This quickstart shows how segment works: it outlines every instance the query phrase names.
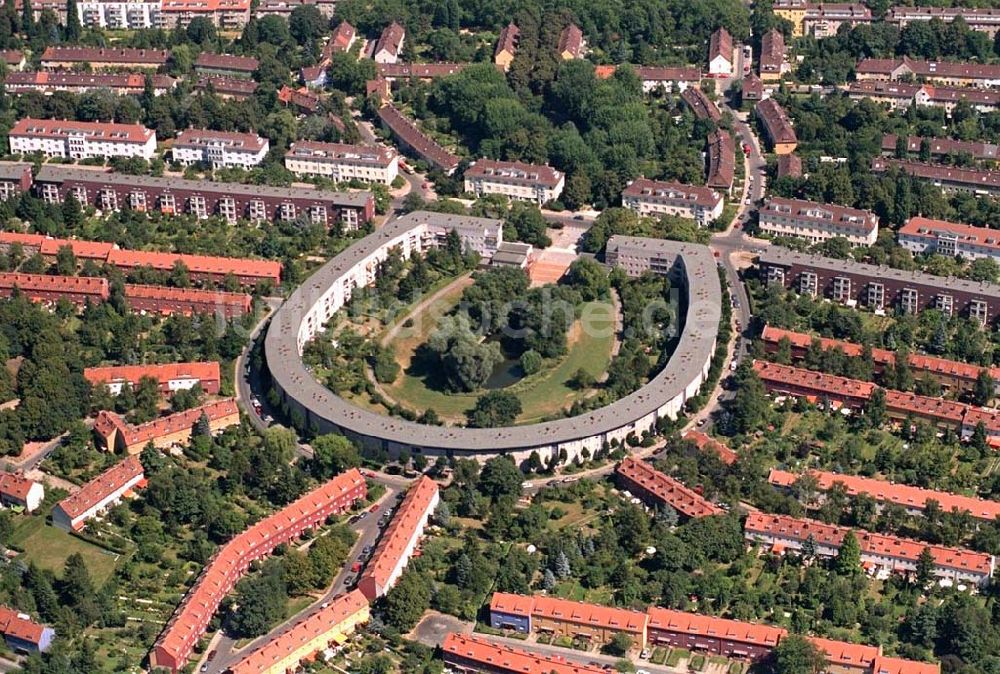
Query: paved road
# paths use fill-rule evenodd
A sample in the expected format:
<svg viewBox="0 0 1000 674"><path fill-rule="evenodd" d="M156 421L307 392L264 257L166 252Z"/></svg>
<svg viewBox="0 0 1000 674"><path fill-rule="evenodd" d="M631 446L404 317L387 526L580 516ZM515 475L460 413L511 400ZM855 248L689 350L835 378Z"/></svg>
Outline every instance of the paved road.
<svg viewBox="0 0 1000 674"><path fill-rule="evenodd" d="M539 654L560 656L574 663L585 665L597 662L600 666L609 665L613 667L621 658L604 655L594 652L582 652L560 647L535 643L527 643L521 640L501 636L478 634L476 636L490 641ZM653 674L677 674L682 672L687 673L688 669L678 669L662 665L655 665L648 662L630 658L637 667Z"/></svg>
<svg viewBox="0 0 1000 674"><path fill-rule="evenodd" d="M248 343L235 362L235 369L234 378L237 402L242 406L253 426L259 431L266 429L268 425L262 417L272 413L267 404L265 392L261 390L260 374L255 369L247 377L247 368L249 356L257 340L260 336L270 317L282 303L282 298L276 297L270 297L265 300L268 307L267 313L257 324L251 333ZM259 416L250 401L254 398L255 391L263 407Z"/></svg>
<svg viewBox="0 0 1000 674"><path fill-rule="evenodd" d="M285 633L294 625L319 610L323 604L332 600L335 595L348 591L356 580L356 573L350 571L351 565L362 557L362 550L367 546L373 549L381 532L379 521L380 515L388 509L395 507L397 494L401 491L399 484L408 482L404 479L391 476L384 476L390 479L382 479L376 476L371 478L386 485L386 493L377 501L380 506L377 513L370 513L351 527L359 534L356 544L352 549L345 564L325 593L307 608L276 627L267 634L256 639L238 651L233 652L234 640L227 635L217 636L206 653L215 651L216 655L206 671L213 674L219 674L253 650ZM195 671L199 670L203 663L199 661Z"/></svg>

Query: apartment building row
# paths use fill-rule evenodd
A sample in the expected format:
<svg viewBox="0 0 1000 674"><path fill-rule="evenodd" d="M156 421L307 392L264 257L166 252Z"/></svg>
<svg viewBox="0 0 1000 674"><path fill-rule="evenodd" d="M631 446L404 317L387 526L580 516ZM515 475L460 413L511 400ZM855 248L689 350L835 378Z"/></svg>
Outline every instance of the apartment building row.
<svg viewBox="0 0 1000 674"><path fill-rule="evenodd" d="M202 93L210 93L216 95L225 100L245 100L253 96L258 88L258 82L237 77L203 76L199 78L195 85L195 90ZM282 94L288 87L283 87L279 92L278 97L279 101L287 102L282 98Z"/></svg>
<svg viewBox="0 0 1000 674"><path fill-rule="evenodd" d="M823 558L836 558L847 534L852 532L861 547L861 565L871 574L886 577L895 573L911 576L917 571L919 558L925 550L929 550L934 560L933 576L940 582L972 585L980 588L990 582L995 568L995 560L992 555L959 548L952 548L830 524L815 520L751 511L744 522L744 538L752 544L760 544L777 554L793 551L800 552L808 540L812 541L817 556Z"/></svg>
<svg viewBox="0 0 1000 674"><path fill-rule="evenodd" d="M489 624L495 629L505 629L527 634L543 633L606 644L618 633L629 635L637 646L682 648L692 652L756 661L766 657L789 633L782 628L650 606L645 612L608 607L538 595L530 596L495 592L491 598ZM843 674L940 674L939 665L882 656L881 648L807 636L826 657L830 670Z"/></svg>
<svg viewBox="0 0 1000 674"><path fill-rule="evenodd" d="M202 164L210 165L213 170L223 168L236 168L248 170L260 164L266 156L270 148L269 140L253 133L228 132L203 129L187 129L178 134L171 145L171 160L183 165Z"/></svg>
<svg viewBox="0 0 1000 674"><path fill-rule="evenodd" d="M137 72L107 73L95 73L60 71L39 71L35 72L13 72L8 74L4 82L6 94L21 95L27 93L38 93L44 95L50 95L58 91L80 94L98 90L108 90L118 95L128 95L137 96L144 93L147 81L151 84L154 96L166 95L176 87L178 81L169 76L158 74L148 75Z"/></svg>
<svg viewBox="0 0 1000 674"><path fill-rule="evenodd" d="M116 173L54 165L43 165L34 179L34 192L48 203L61 203L70 194L84 206L93 206L101 212L119 211L124 208L142 212L155 210L168 215L185 214L200 218L218 216L230 222L246 219L252 221L293 221L302 220L331 227L337 225L347 231L354 230L375 216L374 196L368 191L339 191L297 187L281 187Z"/></svg>
<svg viewBox="0 0 1000 674"><path fill-rule="evenodd" d="M735 464L739 457L736 452L718 440L699 430L689 430L682 435L683 440L693 443L702 452L710 452L716 454L722 462L727 465L731 465Z"/></svg>
<svg viewBox="0 0 1000 674"><path fill-rule="evenodd" d="M293 143L285 154L284 161L286 169L299 176L319 176L328 178L335 182L357 180L389 185L398 177L399 167L399 156L393 149L379 145L372 145L329 143L303 140Z"/></svg>
<svg viewBox="0 0 1000 674"><path fill-rule="evenodd" d="M987 258L1000 262L1000 231L984 227L979 227L916 216L908 220L897 232L898 243L904 248L915 254L934 253L950 257L959 257L966 260L973 260Z"/></svg>
<svg viewBox="0 0 1000 674"><path fill-rule="evenodd" d="M388 592L398 580L414 552L431 516L439 502L439 490L437 484L427 476L421 476L409 489L382 535L364 571L358 580L357 587L369 601L373 601Z"/></svg>
<svg viewBox="0 0 1000 674"><path fill-rule="evenodd" d="M529 201L541 206L559 198L565 186L565 177L563 173L547 165L538 165L519 162L498 161L489 159L480 159L469 165L464 174L464 189L479 198L491 194L499 194L514 200Z"/></svg>
<svg viewBox="0 0 1000 674"><path fill-rule="evenodd" d="M184 390L189 390L197 386L207 395L215 395L219 393L221 380L220 367L217 361L208 362L185 362L161 364L131 365L96 367L84 368L84 378L93 386L106 386L111 394L116 396L127 390L136 390L142 378L151 378L155 380L161 393L167 395Z"/></svg>
<svg viewBox="0 0 1000 674"><path fill-rule="evenodd" d="M210 431L214 433L228 427L239 424L239 410L234 399L223 399L136 425L129 423L119 414L105 410L99 412L94 425L94 432L98 448L117 453L139 454L149 443L161 450L188 443L196 425L203 416L208 419Z"/></svg>
<svg viewBox="0 0 1000 674"><path fill-rule="evenodd" d="M681 98L688 106L697 118L702 120L706 119L717 122L721 119L721 113L715 103L698 87L687 87L681 94Z"/></svg>
<svg viewBox="0 0 1000 674"><path fill-rule="evenodd" d="M709 134L706 140L707 168L706 187L731 195L734 183L736 162L736 144L731 134L723 129L719 129Z"/></svg>
<svg viewBox="0 0 1000 674"><path fill-rule="evenodd" d="M126 124L23 118L17 121L9 133L9 146L11 154L40 154L46 157L57 157L77 160L94 158L133 157L149 160L155 156L157 139L154 131L138 124Z"/></svg>
<svg viewBox="0 0 1000 674"><path fill-rule="evenodd" d="M252 311L252 299L249 295L211 290L184 289L165 286L126 284L124 295L130 307L141 314L180 315L189 316L199 314L216 315L227 321L244 316ZM53 305L64 299L80 308L88 303L100 303L110 298L110 288L106 278L26 274L5 272L0 274L0 297L10 297L16 292L35 302Z"/></svg>
<svg viewBox="0 0 1000 674"><path fill-rule="evenodd" d="M771 394L805 398L814 402L829 401L832 406L840 406L861 411L878 387L873 383L765 361L757 360L752 367ZM935 397L925 396L888 389L884 391L886 415L895 423L905 424L913 420L921 420L938 428L955 432L963 439L971 438L979 424L983 425L989 438L1000 436L1000 411L993 408L984 408Z"/></svg>
<svg viewBox="0 0 1000 674"><path fill-rule="evenodd" d="M450 175L454 172L460 162L459 158L449 152L421 131L412 120L408 119L391 104L385 104L378 111L378 115L383 125L393 136L404 150L411 152L418 158Z"/></svg>
<svg viewBox="0 0 1000 674"><path fill-rule="evenodd" d="M250 79L259 66L259 62L255 57L240 56L207 52L202 52L194 62L194 70L198 75L241 78Z"/></svg>
<svg viewBox="0 0 1000 674"><path fill-rule="evenodd" d="M77 5L78 18L84 27L136 30L153 28L168 30L178 27L186 27L194 18L203 17L223 31L240 31L249 20L251 11L251 0L82 0ZM37 21L43 11L52 10L64 26L67 18L67 3L61 3L55 0L42 0L31 3L33 12ZM17 0L17 5L20 11L21 0Z"/></svg>
<svg viewBox="0 0 1000 674"><path fill-rule="evenodd" d="M143 70L155 70L165 67L171 58L170 50L143 49L139 48L102 48L70 45L72 46L50 46L45 49L40 60L41 67L48 69L65 69L88 66L93 70L112 69Z"/></svg>
<svg viewBox="0 0 1000 674"><path fill-rule="evenodd" d="M841 485L848 496L855 497L863 494L872 498L881 506L890 503L903 507L911 516L923 516L932 501L943 512L966 512L975 519L993 523L1000 514L1000 502L933 490L866 477L813 470L807 473L815 482L816 488L821 492L827 492L837 485ZM783 489L789 489L800 479L801 475L772 468L767 479L774 486Z"/></svg>
<svg viewBox="0 0 1000 674"><path fill-rule="evenodd" d="M43 484L32 480L19 473L0 471L0 505L21 510L30 514L39 508L44 499L45 491Z"/></svg>
<svg viewBox="0 0 1000 674"><path fill-rule="evenodd" d="M451 632L447 634L441 646L442 656L449 670L457 674L523 674L527 672L545 672L545 674L606 674L607 670L570 661L559 655L548 655L493 642L484 637L473 634L468 635Z"/></svg>
<svg viewBox="0 0 1000 674"><path fill-rule="evenodd" d="M908 6L899 5L889 9L885 17L886 22L897 26L901 29L912 23L921 22L926 22L937 19L945 23L951 23L956 18L961 17L970 29L987 33L993 39L1000 28L1000 9L992 8Z"/></svg>
<svg viewBox="0 0 1000 674"><path fill-rule="evenodd" d="M39 234L27 234L15 232L0 232L0 252L7 253L13 245L20 245L23 253L28 256L39 254L48 262L54 262L61 248L70 247L79 264L88 259L98 264L112 265L126 272L147 268L163 272L171 272L179 263L185 267L191 279L197 282L220 282L229 277L234 277L243 285L251 286L263 280L280 283L281 265L275 261L160 252L124 250L112 243L55 238Z"/></svg>
<svg viewBox="0 0 1000 674"><path fill-rule="evenodd" d="M905 111L912 105L923 107L941 107L950 115L960 103L965 103L979 112L986 113L996 111L1000 105L1000 92L986 89L926 84L912 84L900 82L878 81L856 81L848 84L846 88L849 98L856 101L869 100L886 105L891 110Z"/></svg>
<svg viewBox="0 0 1000 674"><path fill-rule="evenodd" d="M219 548L206 565L156 641L149 655L151 668L161 667L175 673L184 669L195 646L201 638L223 599L246 573L252 563L267 556L279 545L295 539L304 531L323 523L330 516L342 514L367 496L366 480L357 469L350 469L304 495L281 510L261 520Z"/></svg>
<svg viewBox="0 0 1000 674"><path fill-rule="evenodd" d="M925 147L931 157L939 158L963 154L967 154L976 160L994 162L1000 159L1000 145L978 141L962 141L945 138L939 138L915 136L907 136L904 141L904 145L907 155L913 156L921 154ZM882 141L881 149L884 156L895 156L899 145L897 134L884 134Z"/></svg>
<svg viewBox="0 0 1000 674"><path fill-rule="evenodd" d="M645 66L630 64L623 65L632 70L642 83L643 93L648 94L654 91L661 90L668 92L675 91L682 93L689 88L700 86L702 74L700 69L695 67L659 66ZM620 66L608 65L598 65L594 67L594 75L599 79L609 79Z"/></svg>
<svg viewBox="0 0 1000 674"><path fill-rule="evenodd" d="M773 98L767 98L757 103L754 109L755 116L760 121L768 141L774 153L778 155L790 154L797 146L797 137L793 126L784 109Z"/></svg>
<svg viewBox="0 0 1000 674"><path fill-rule="evenodd" d="M769 235L801 238L815 244L835 237L844 238L853 246L871 246L877 241L879 219L873 212L832 204L821 204L803 200L769 197L759 209L759 227L761 232Z"/></svg>
<svg viewBox="0 0 1000 674"><path fill-rule="evenodd" d="M707 226L722 215L724 200L722 194L712 188L682 184L677 182L659 181L642 178L638 178L629 184L622 193L622 205L642 216L656 217L669 216L685 218L695 220L700 226Z"/></svg>
<svg viewBox="0 0 1000 674"><path fill-rule="evenodd" d="M992 325L1000 315L1000 285L951 277L943 277L916 271L905 271L848 260L840 260L798 252L776 246L771 246L758 256L757 264L762 278L767 284L779 284L811 297L826 298L851 306L863 306L877 313L898 310L907 313L919 313L926 309L937 309L945 314L969 317L984 326Z"/></svg>
<svg viewBox="0 0 1000 674"><path fill-rule="evenodd" d="M952 167L909 160L899 160L883 157L877 157L872 160L871 168L874 173L884 172L892 168L897 168L909 175L927 181L947 192L958 192L994 195L1000 194L1000 172L977 169Z"/></svg>
<svg viewBox="0 0 1000 674"><path fill-rule="evenodd" d="M905 56L899 59L888 59L866 58L858 62L855 69L857 81L890 81L916 79L954 87L973 87L990 88L1000 86L1000 66L980 63L918 60Z"/></svg>
<svg viewBox="0 0 1000 674"><path fill-rule="evenodd" d="M370 617L369 602L359 590L353 590L336 597L306 618L246 655L226 670L227 674L283 674L296 671L300 664L332 645L343 644L359 625L367 623Z"/></svg>
<svg viewBox="0 0 1000 674"><path fill-rule="evenodd" d="M872 22L872 14L868 7L860 3L820 3L803 0L777 0L774 4L774 14L792 22L793 37L809 35L819 38L835 36L842 25L851 27Z"/></svg>
<svg viewBox="0 0 1000 674"><path fill-rule="evenodd" d="M654 468L644 461L627 456L616 468L615 475L619 486L653 507L669 506L686 518L697 518L722 514L724 510L674 478Z"/></svg>
<svg viewBox="0 0 1000 674"><path fill-rule="evenodd" d="M67 531L81 530L87 521L102 514L108 508L120 502L122 498L129 496L134 490L144 488L146 483L143 467L138 456L129 456L88 482L78 491L59 502L52 510L52 525Z"/></svg>
<svg viewBox="0 0 1000 674"><path fill-rule="evenodd" d="M772 83L780 81L784 74L790 71L791 67L786 58L786 47L783 34L776 29L771 29L761 38L761 51L759 59L759 70L761 82Z"/></svg>
<svg viewBox="0 0 1000 674"><path fill-rule="evenodd" d="M907 361L914 374L919 378L925 378L935 381L945 392L968 396L975 390L977 381L984 368L993 379L996 393L1000 395L1000 368L992 367L988 368L913 352L908 354ZM761 339L767 352L773 354L781 350L782 344L787 343L792 362L799 362L805 359L815 344L823 352L838 350L850 359L864 358L865 347L848 341L817 337L807 334L778 328L768 325L762 330ZM895 366L897 356L895 352L884 348L870 347L869 351L875 375L880 376L889 367Z"/></svg>
<svg viewBox="0 0 1000 674"><path fill-rule="evenodd" d="M431 81L436 79L453 75L475 64L471 63L446 62L424 63L407 63L398 62L394 63L377 63L377 71L378 77L391 83L400 80L418 79L425 81Z"/></svg>

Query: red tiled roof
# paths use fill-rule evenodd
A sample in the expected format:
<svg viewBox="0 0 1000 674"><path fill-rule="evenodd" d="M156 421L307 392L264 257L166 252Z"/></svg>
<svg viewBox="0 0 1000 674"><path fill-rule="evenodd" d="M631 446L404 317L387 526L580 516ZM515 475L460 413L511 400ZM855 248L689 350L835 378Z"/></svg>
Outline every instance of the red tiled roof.
<svg viewBox="0 0 1000 674"><path fill-rule="evenodd" d="M125 64L141 64L160 67L166 64L171 54L168 50L160 50L129 48L102 48L67 46L51 46L46 48L42 55L42 62L110 63Z"/></svg>
<svg viewBox="0 0 1000 674"><path fill-rule="evenodd" d="M883 59L869 58L863 59L856 65L856 71L860 76L865 74L891 76L896 70L901 68L918 77L935 78L935 77L976 80L980 79L991 80L1000 79L1000 66L980 63L916 60L904 57L900 59Z"/></svg>
<svg viewBox="0 0 1000 674"><path fill-rule="evenodd" d="M21 64L24 59L24 54L21 50L11 49L0 50L0 60L2 60L9 66L15 67Z"/></svg>
<svg viewBox="0 0 1000 674"><path fill-rule="evenodd" d="M304 644L311 643L323 636L339 631L340 625L368 607L368 601L360 591L354 590L331 601L328 606L314 613L247 655L227 670L227 674L257 674L261 672L270 671L293 655Z"/></svg>
<svg viewBox="0 0 1000 674"><path fill-rule="evenodd" d="M649 620L649 628L703 637L736 641L761 647L770 648L777 646L778 642L788 634L783 628L715 617L651 606L648 610Z"/></svg>
<svg viewBox="0 0 1000 674"><path fill-rule="evenodd" d="M826 655L828 662L842 666L855 667L870 667L878 656L881 648L874 646L870 646L815 637L807 638L821 651Z"/></svg>
<svg viewBox="0 0 1000 674"><path fill-rule="evenodd" d="M759 61L759 66L762 73L780 73L785 57L785 44L783 34L776 29L772 29L763 36L761 44L761 53Z"/></svg>
<svg viewBox="0 0 1000 674"><path fill-rule="evenodd" d="M399 55L406 33L405 28L395 21L394 21L383 30L377 43L373 54L377 54L383 50L395 56Z"/></svg>
<svg viewBox="0 0 1000 674"><path fill-rule="evenodd" d="M733 41L729 32L723 26L713 33L710 38L709 61L714 60L717 56L721 56L731 64L733 60Z"/></svg>
<svg viewBox="0 0 1000 674"><path fill-rule="evenodd" d="M777 163L777 177L779 178L787 176L797 178L802 176L802 161L800 157L794 154L787 154L778 156Z"/></svg>
<svg viewBox="0 0 1000 674"><path fill-rule="evenodd" d="M754 110L762 120L773 143L794 143L798 141L793 125L782 107L772 97L758 102Z"/></svg>
<svg viewBox="0 0 1000 674"><path fill-rule="evenodd" d="M907 151L911 153L919 153L925 140L929 143L929 147L931 155L944 155L967 152L977 159L995 160L1000 159L1000 146L994 144L977 141L962 141L945 138L938 138L915 136L906 137ZM898 139L897 134L884 134L882 141L882 152L895 152Z"/></svg>
<svg viewBox="0 0 1000 674"><path fill-rule="evenodd" d="M274 261L158 252L115 249L108 256L108 263L123 268L149 267L163 271L172 270L177 262L182 262L191 273L224 276L231 273L237 277L267 279L280 283L281 263Z"/></svg>
<svg viewBox="0 0 1000 674"><path fill-rule="evenodd" d="M92 89L98 88L143 90L145 83L145 75L141 73L80 73L64 71L55 72L39 71L37 72L12 72L7 75L5 82L8 88L12 90L26 88L31 88L43 90L66 88ZM172 89L177 81L167 75L153 74L151 78L154 89Z"/></svg>
<svg viewBox="0 0 1000 674"><path fill-rule="evenodd" d="M378 76L388 79L410 78L429 79L444 77L458 73L475 64L469 63L453 63L439 62L426 64L408 63L377 63L377 70Z"/></svg>
<svg viewBox="0 0 1000 674"><path fill-rule="evenodd" d="M225 595L245 573L251 561L264 557L280 544L286 542L299 533L303 524L309 526L322 518L330 505L346 495L355 491L361 499L366 493L365 479L356 468L352 468L304 495L281 510L258 522L219 548L202 571L197 580L169 621L154 646L153 657L164 655L183 663L189 656L196 642L203 634Z"/></svg>
<svg viewBox="0 0 1000 674"><path fill-rule="evenodd" d="M616 472L642 488L658 500L669 505L685 516L693 518L722 514L724 510L673 478L655 469L646 462L627 456L617 467Z"/></svg>
<svg viewBox="0 0 1000 674"><path fill-rule="evenodd" d="M490 610L512 615L524 617L530 617L534 606L534 596L500 592L494 592L491 598L490 606Z"/></svg>
<svg viewBox="0 0 1000 674"><path fill-rule="evenodd" d="M544 618L607 629L634 634L644 634L648 621L648 616L644 613L632 610L574 601L549 596L535 595L533 599L532 616L536 618Z"/></svg>
<svg viewBox="0 0 1000 674"><path fill-rule="evenodd" d="M778 197L768 197L761 209L761 214L773 217L781 217L817 223L821 228L838 227L855 231L860 234L867 234L878 226L878 217L870 211L826 203L820 203L803 200Z"/></svg>
<svg viewBox="0 0 1000 674"><path fill-rule="evenodd" d="M252 73L258 68L259 64L258 59L251 57L247 57L225 54L217 54L209 52L202 52L198 57L194 64L195 68L199 68L225 70L236 71L246 73Z"/></svg>
<svg viewBox="0 0 1000 674"><path fill-rule="evenodd" d="M41 641L46 628L42 625L31 620L11 608L0 605L0 633L22 641L38 645Z"/></svg>
<svg viewBox="0 0 1000 674"><path fill-rule="evenodd" d="M701 77L701 72L698 68L690 67L639 66L635 66L634 70L637 76L644 82L684 82L695 83L700 81Z"/></svg>
<svg viewBox="0 0 1000 674"><path fill-rule="evenodd" d="M916 177L950 182L967 185L974 185L994 189L1000 189L1000 172L945 166L919 162L876 157L872 161L872 171L881 173L891 167L899 167L903 172Z"/></svg>
<svg viewBox="0 0 1000 674"><path fill-rule="evenodd" d="M547 165L530 164L521 162L498 161L484 158L476 160L464 173L467 178L499 179L505 182L511 182L534 186L540 184L548 188L554 188L563 178L563 173Z"/></svg>
<svg viewBox="0 0 1000 674"><path fill-rule="evenodd" d="M506 52L512 55L516 53L517 45L520 32L518 27L512 21L501 30L495 50L495 57L501 53Z"/></svg>
<svg viewBox="0 0 1000 674"><path fill-rule="evenodd" d="M0 495L15 499L22 502L26 502L30 489L37 483L19 474L4 472L0 472Z"/></svg>
<svg viewBox="0 0 1000 674"><path fill-rule="evenodd" d="M197 379L203 381L220 381L220 367L217 361L208 362L190 362L159 364L114 366L104 367L90 367L84 369L84 377L92 384L108 384L116 382L128 382L136 385L142 377L152 377L162 384L173 380L188 379Z"/></svg>
<svg viewBox="0 0 1000 674"><path fill-rule="evenodd" d="M177 135L172 147L194 147L199 148L211 143L225 142L231 148L243 149L254 152L258 152L264 148L267 143L265 139L254 133L229 132L204 129L186 129Z"/></svg>
<svg viewBox="0 0 1000 674"><path fill-rule="evenodd" d="M732 137L726 130L720 129L709 134L707 138L708 164L708 171L706 185L711 188L727 190L731 189L734 181L736 160L736 146ZM686 91L693 90L690 86Z"/></svg>
<svg viewBox="0 0 1000 674"><path fill-rule="evenodd" d="M690 108L698 119L710 119L718 122L721 118L721 114L718 108L699 87L688 87L681 93L681 97Z"/></svg>
<svg viewBox="0 0 1000 674"><path fill-rule="evenodd" d="M931 239L935 239L942 233L955 236L958 242L996 250L1000 250L1000 231L985 227L979 227L916 216L909 219L897 232L901 236L925 237Z"/></svg>
<svg viewBox="0 0 1000 674"><path fill-rule="evenodd" d="M853 530L863 555L867 554L882 557L901 559L914 564L925 549L929 549L937 566L946 569L954 569L988 576L992 574L993 562L991 555L965 549L940 546L898 537L859 530ZM758 534L796 541L803 542L811 536L817 545L826 547L839 548L845 536L851 529L814 520L783 515L775 515L755 511L749 513L744 526L747 534Z"/></svg>
<svg viewBox="0 0 1000 674"><path fill-rule="evenodd" d="M60 501L58 505L61 509L71 520L75 519L111 496L123 490L124 486L134 479L143 475L143 468L138 456L130 456L84 485L79 491Z"/></svg>
<svg viewBox="0 0 1000 674"><path fill-rule="evenodd" d="M122 124L102 122L86 122L29 118L19 119L8 134L12 136L63 138L71 134L81 134L103 142L145 143L156 136L154 131L138 124Z"/></svg>
<svg viewBox="0 0 1000 674"><path fill-rule="evenodd" d="M389 103L378 110L379 117L393 133L399 137L404 143L431 163L436 165L446 171L453 171L459 163L459 158L449 152L422 132L415 124Z"/></svg>
<svg viewBox="0 0 1000 674"><path fill-rule="evenodd" d="M513 674L537 673L554 674L605 674L605 670L572 663L561 656L538 654L503 644L496 644L481 636L449 633L441 646L446 658L449 654L463 659L481 663L492 672L501 672Z"/></svg>
<svg viewBox="0 0 1000 674"><path fill-rule="evenodd" d="M224 305L248 310L251 303L251 297L245 294L225 292L212 290L203 290L152 285L125 284L125 299L143 299L192 304L213 305Z"/></svg>
<svg viewBox="0 0 1000 674"><path fill-rule="evenodd" d="M363 574L359 579L359 584L365 582L374 583L374 588L386 591L391 575L398 566L414 536L419 535L418 527L423 523L433 500L438 493L438 485L427 476L421 476L414 485L410 487L381 537Z"/></svg>
<svg viewBox="0 0 1000 674"><path fill-rule="evenodd" d="M331 56L333 51L346 51L354 40L356 36L356 28L346 20L339 23L326 46L325 54L328 59Z"/></svg>
<svg viewBox="0 0 1000 674"><path fill-rule="evenodd" d="M689 185L670 181L659 181L643 178L637 178L622 191L622 196L640 198L648 197L659 198L666 198L682 202L686 202L711 209L722 200L721 194L709 187Z"/></svg>
<svg viewBox="0 0 1000 674"><path fill-rule="evenodd" d="M834 397L844 396L859 399L868 399L876 387L873 383L860 381L789 366L757 360L753 363L753 368L765 383L773 383L779 385L790 385L814 390L818 394L826 393Z"/></svg>
<svg viewBox="0 0 1000 674"><path fill-rule="evenodd" d="M700 431L694 430L689 430L684 434L683 439L693 442L699 449L703 451L707 448L717 453L719 457L725 464L730 465L734 464L738 459L737 453L721 442Z"/></svg>
<svg viewBox="0 0 1000 674"><path fill-rule="evenodd" d="M210 86L213 91L220 95L238 96L247 97L253 94L258 88L258 83L252 80L248 79L228 77L203 77L198 79L196 88L200 90L207 90Z"/></svg>
<svg viewBox="0 0 1000 674"><path fill-rule="evenodd" d="M0 291L7 292L16 288L30 297L38 293L63 293L84 294L92 296L97 299L104 300L109 296L109 285L107 279L95 277L58 276L35 274L13 273L5 272L0 274Z"/></svg>
<svg viewBox="0 0 1000 674"><path fill-rule="evenodd" d="M872 674L940 674L940 665L884 656L879 655L875 660Z"/></svg>
<svg viewBox="0 0 1000 674"><path fill-rule="evenodd" d="M210 422L240 414L234 399L224 399L163 417L138 425L130 425L119 418L113 426L120 432L127 447L142 445L160 438L185 430L191 430L204 412ZM103 424L99 427L95 424L95 431L106 439L108 437L107 430L111 427ZM106 411L107 417L113 418L118 416Z"/></svg>
<svg viewBox="0 0 1000 674"><path fill-rule="evenodd" d="M581 29L572 22L562 30L558 43L558 51L560 54L568 52L574 58L579 58L582 52L583 42L583 34Z"/></svg>
<svg viewBox="0 0 1000 674"><path fill-rule="evenodd" d="M808 472L816 479L819 490L827 491L838 483L843 485L848 495L853 496L865 494L880 502L891 502L909 509L924 509L929 500L937 501L943 511L948 512L955 510L968 512L972 517L983 520L994 521L1000 514L1000 502L938 491L866 477L813 470ZM768 478L771 484L783 487L789 487L799 478L798 474L772 469Z"/></svg>

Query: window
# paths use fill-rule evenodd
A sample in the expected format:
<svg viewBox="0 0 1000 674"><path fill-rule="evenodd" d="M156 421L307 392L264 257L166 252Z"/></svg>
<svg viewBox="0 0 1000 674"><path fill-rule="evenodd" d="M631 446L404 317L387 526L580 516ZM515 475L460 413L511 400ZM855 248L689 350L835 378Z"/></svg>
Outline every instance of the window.
<svg viewBox="0 0 1000 674"><path fill-rule="evenodd" d="M815 297L818 293L818 278L816 272L802 272L799 281L799 293Z"/></svg>
<svg viewBox="0 0 1000 674"><path fill-rule="evenodd" d="M881 283L873 282L868 285L867 292L867 305L877 310L881 310L884 309L885 303L885 286Z"/></svg>

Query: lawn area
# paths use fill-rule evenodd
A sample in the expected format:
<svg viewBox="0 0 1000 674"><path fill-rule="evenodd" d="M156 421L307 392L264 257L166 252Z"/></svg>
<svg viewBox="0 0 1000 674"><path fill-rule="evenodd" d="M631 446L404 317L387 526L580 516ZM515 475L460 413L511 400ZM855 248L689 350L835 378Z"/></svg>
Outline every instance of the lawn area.
<svg viewBox="0 0 1000 674"><path fill-rule="evenodd" d="M560 598L605 605L610 605L612 602L612 589L604 587L591 589L587 589L574 580L559 582L551 594Z"/></svg>
<svg viewBox="0 0 1000 674"><path fill-rule="evenodd" d="M554 362L547 363L539 373L526 377L504 389L519 396L524 412L517 418L517 424L535 423L572 405L577 400L587 397L592 391L577 391L568 384L578 369L584 369L597 380L603 375L609 365L614 341L613 330L607 329L615 318L610 302L590 302L583 307L590 330L584 330L581 321L575 322L568 332L568 354ZM451 422L465 422L465 412L473 407L477 399L483 392L452 394L434 390L428 386L424 376L403 374L392 384L383 387L386 394L404 406L419 413L432 408L441 418ZM414 328L392 338L389 343L405 373L410 368L415 350L424 343L435 326L433 320L415 320ZM445 293L434 305L434 314L439 315L447 310L447 301L453 306L461 296L462 286L457 284Z"/></svg>
<svg viewBox="0 0 1000 674"><path fill-rule="evenodd" d="M666 660L666 665L672 667L676 667L682 659L686 659L690 656L690 652L685 649L673 649L670 653Z"/></svg>
<svg viewBox="0 0 1000 674"><path fill-rule="evenodd" d="M61 574L67 558L75 553L81 554L94 581L95 585L100 586L112 575L118 556L97 546L79 539L60 529L46 524L42 516L25 517L17 526L11 540L12 545L25 551L18 558L26 563L33 562L40 567Z"/></svg>

